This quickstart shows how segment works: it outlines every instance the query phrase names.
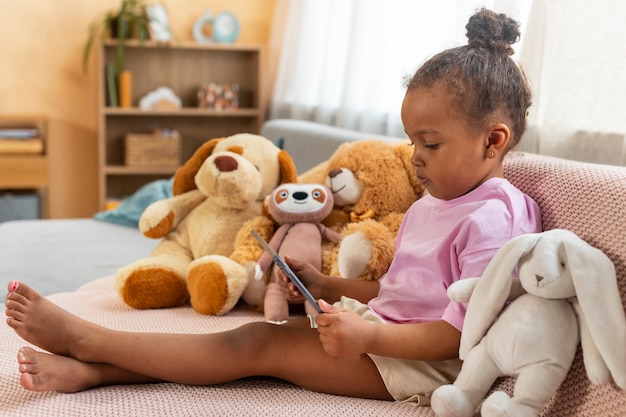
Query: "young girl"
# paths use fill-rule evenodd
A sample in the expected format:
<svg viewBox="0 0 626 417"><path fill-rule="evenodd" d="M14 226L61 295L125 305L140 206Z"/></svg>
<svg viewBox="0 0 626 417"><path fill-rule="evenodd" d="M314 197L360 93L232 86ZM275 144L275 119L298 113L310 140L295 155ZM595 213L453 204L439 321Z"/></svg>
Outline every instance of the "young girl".
<svg viewBox="0 0 626 417"><path fill-rule="evenodd" d="M111 330L86 321L58 307L23 283L11 282L6 300L7 322L23 339L51 353L39 352L27 347L18 350L20 382L28 390L74 392L102 385L167 381L188 384L214 384L252 376L273 376L319 392L378 399L412 400L425 405L436 386L454 381L459 369L458 351L465 306L448 300L445 289L456 280L480 276L495 252L513 236L541 231L538 205L503 178L503 157L521 138L531 97L524 75L509 56L519 35L517 23L508 18L483 9L471 17L467 26L468 45L443 51L426 62L409 81L400 115L414 151L411 163L429 193L409 209L399 231L395 258L387 273L377 281L348 280L325 276L307 264L294 260L288 261L319 300L324 312L317 317L318 329L310 329L307 319L296 319L282 326L257 322L223 333L198 335L130 333Z"/></svg>

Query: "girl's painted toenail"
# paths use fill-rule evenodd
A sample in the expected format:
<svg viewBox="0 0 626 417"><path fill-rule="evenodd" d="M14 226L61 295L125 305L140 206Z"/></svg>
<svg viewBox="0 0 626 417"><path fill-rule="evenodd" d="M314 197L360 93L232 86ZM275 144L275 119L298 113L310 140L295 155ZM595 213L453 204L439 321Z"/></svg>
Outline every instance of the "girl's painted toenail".
<svg viewBox="0 0 626 417"><path fill-rule="evenodd" d="M14 281L12 285L12 291L14 291L19 287L19 283L16 281Z"/></svg>

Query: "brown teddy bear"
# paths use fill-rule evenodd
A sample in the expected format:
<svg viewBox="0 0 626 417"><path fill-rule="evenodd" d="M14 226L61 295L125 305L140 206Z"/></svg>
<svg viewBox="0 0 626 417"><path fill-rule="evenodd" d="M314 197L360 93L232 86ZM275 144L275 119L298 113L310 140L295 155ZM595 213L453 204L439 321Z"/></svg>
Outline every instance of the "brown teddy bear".
<svg viewBox="0 0 626 417"><path fill-rule="evenodd" d="M244 222L260 213L264 198L282 182L295 182L296 168L290 156L264 137L250 134L239 134L230 137L210 140L201 146L194 154L175 174L172 198L157 201L146 208L140 219L139 228L149 238L163 238L148 258L142 259L120 269L116 275L116 287L122 299L130 306L140 309L171 307L179 305L189 298L194 309L200 313L221 315L231 310L248 284L248 273L240 264L227 257L233 252L235 236Z"/></svg>
<svg viewBox="0 0 626 417"><path fill-rule="evenodd" d="M395 239L404 214L411 205L423 195L424 188L417 177L410 162L412 151L407 142L391 143L378 140L361 140L342 144L333 154L323 169L325 183L333 193L335 208L324 223L345 235L340 245L325 243L323 266L325 273L346 278L377 279L387 271L395 251Z"/></svg>
<svg viewBox="0 0 626 417"><path fill-rule="evenodd" d="M323 245L322 271L328 275L369 280L377 279L387 271L395 251L395 240L403 215L413 202L423 196L424 188L418 179L410 162L412 151L407 142L390 143L379 140L360 140L340 145L331 158L299 176L299 183L324 183L333 191L334 209L323 223L345 236L340 244L327 241ZM237 236L233 257L243 264L250 276L254 276L253 265L248 259L260 256L263 250L249 234L249 229L255 229L268 241L271 237L277 225L268 216L257 216L247 222ZM242 297L246 303L257 306L261 304L263 289L258 281L250 279L251 283Z"/></svg>

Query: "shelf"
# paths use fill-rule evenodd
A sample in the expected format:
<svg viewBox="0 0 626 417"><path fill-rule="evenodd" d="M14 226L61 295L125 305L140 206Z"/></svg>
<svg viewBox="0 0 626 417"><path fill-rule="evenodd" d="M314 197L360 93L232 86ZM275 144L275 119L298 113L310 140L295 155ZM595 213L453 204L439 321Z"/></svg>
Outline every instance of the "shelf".
<svg viewBox="0 0 626 417"><path fill-rule="evenodd" d="M17 189L42 188L48 186L48 160L45 156L15 155L2 155L0 158L0 188L7 189Z"/></svg>
<svg viewBox="0 0 626 417"><path fill-rule="evenodd" d="M163 43L151 41L140 42L135 39L124 43L124 69L131 72L131 107L123 108L110 106L107 99L108 89L105 68L116 61L117 49L117 40L105 40L99 47L99 88L98 107L99 123L98 142L99 164L99 207L104 210L107 201L118 200L131 194L150 181L170 178L175 172L178 166L125 166L125 136L134 133L143 134L163 128L178 130L181 138L180 165L185 161L207 140L239 133L259 133L265 114L262 66L263 62L262 47L258 45L220 44L199 44L188 42ZM207 83L238 84L238 109L217 110L198 107L198 91ZM178 109L150 110L139 108L141 99L161 86L172 90L180 100L182 107Z"/></svg>
<svg viewBox="0 0 626 417"><path fill-rule="evenodd" d="M140 41L136 39L129 39L124 42L125 48L131 49L153 49L186 50L215 51L225 51L230 53L234 51L245 52L261 52L262 46L255 44L241 44L237 43L233 44L209 43L181 42L171 41L173 42L162 42L150 40ZM105 39L103 45L106 47L116 48L118 44L117 40L113 39Z"/></svg>
<svg viewBox="0 0 626 417"><path fill-rule="evenodd" d="M47 118L40 115L2 115L0 119L0 128L7 129L19 128L17 129L33 128L39 131L42 142L42 153L0 153L0 194L4 191L19 191L34 192L40 196L40 217L47 218L49 213L48 192L50 180L49 171Z"/></svg>
<svg viewBox="0 0 626 417"><path fill-rule="evenodd" d="M122 175L145 174L149 174L153 175L166 174L172 175L180 166L149 166L145 167L137 166L113 165L109 165L104 168L104 170L107 174L114 175Z"/></svg>
<svg viewBox="0 0 626 417"><path fill-rule="evenodd" d="M136 107L130 108L106 107L104 110L105 115L110 116L143 116L147 117L162 116L166 116L197 117L259 117L260 111L259 109L247 109L225 110L220 111L211 109L191 108L183 108L176 110L153 110L143 109Z"/></svg>

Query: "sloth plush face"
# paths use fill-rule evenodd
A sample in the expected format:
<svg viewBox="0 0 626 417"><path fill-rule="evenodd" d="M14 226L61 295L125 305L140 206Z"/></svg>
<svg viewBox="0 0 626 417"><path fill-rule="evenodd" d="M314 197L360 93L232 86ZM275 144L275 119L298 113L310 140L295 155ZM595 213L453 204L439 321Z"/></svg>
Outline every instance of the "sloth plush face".
<svg viewBox="0 0 626 417"><path fill-rule="evenodd" d="M305 222L312 223L319 223L329 215L333 207L334 203L332 194L326 186L319 184L304 184L288 183L281 185L274 190L270 198L268 208L269 213L278 224Z"/></svg>

